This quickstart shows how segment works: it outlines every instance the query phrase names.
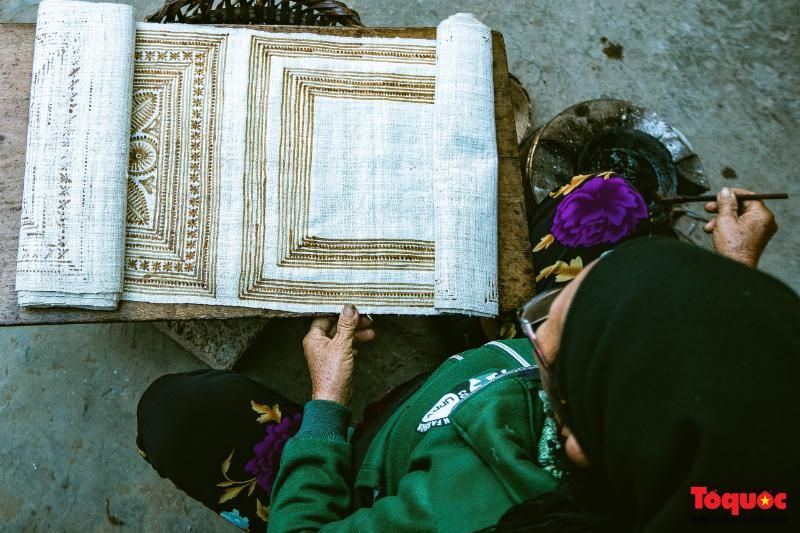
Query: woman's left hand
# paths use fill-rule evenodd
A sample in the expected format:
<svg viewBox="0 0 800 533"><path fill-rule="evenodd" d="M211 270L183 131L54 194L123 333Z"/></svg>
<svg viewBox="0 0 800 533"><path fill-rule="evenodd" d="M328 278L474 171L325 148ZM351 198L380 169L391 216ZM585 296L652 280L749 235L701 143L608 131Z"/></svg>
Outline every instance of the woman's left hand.
<svg viewBox="0 0 800 533"><path fill-rule="evenodd" d="M303 340L304 353L308 364L312 385L312 399L319 399L333 401L348 406L352 395L352 374L357 351L353 346L354 342L367 342L375 339L375 331L370 328L372 321L368 316L360 317L356 307L348 303L342 310L336 322L331 318L318 318L314 319L307 334Z"/></svg>
<svg viewBox="0 0 800 533"><path fill-rule="evenodd" d="M763 201L753 200L743 201L740 206L735 194L753 194L749 190L737 188L723 188L718 195L716 202L710 202L705 205L705 211L719 214L704 226L704 231L712 234L714 246L718 253L755 268L763 251L778 228L773 213L764 205Z"/></svg>

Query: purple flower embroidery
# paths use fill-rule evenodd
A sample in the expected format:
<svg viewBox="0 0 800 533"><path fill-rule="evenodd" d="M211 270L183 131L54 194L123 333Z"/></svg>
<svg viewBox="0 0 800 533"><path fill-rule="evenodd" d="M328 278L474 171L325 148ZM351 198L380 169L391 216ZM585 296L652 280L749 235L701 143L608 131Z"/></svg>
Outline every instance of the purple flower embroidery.
<svg viewBox="0 0 800 533"><path fill-rule="evenodd" d="M621 177L614 176L607 179L597 176L586 181L579 187L568 193L557 207L552 226L551 233L559 243L569 247L587 247L605 243L615 243L634 231L639 221L648 217L648 209L641 195Z"/></svg>
<svg viewBox="0 0 800 533"><path fill-rule="evenodd" d="M245 466L245 470L255 476L257 483L267 494L271 494L273 484L278 470L283 449L288 439L296 434L299 430L302 418L301 414L297 413L293 415L284 417L279 423L270 423L266 425L264 439L253 447L255 455Z"/></svg>

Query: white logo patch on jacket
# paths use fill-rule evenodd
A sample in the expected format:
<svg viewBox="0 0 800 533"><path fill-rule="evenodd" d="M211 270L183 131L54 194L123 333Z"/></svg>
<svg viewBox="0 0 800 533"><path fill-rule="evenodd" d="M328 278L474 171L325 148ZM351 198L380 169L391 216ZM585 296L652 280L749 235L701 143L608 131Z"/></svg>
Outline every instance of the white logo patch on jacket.
<svg viewBox="0 0 800 533"><path fill-rule="evenodd" d="M485 374L472 378L468 381L456 387L450 392L441 397L427 413L422 418L416 429L417 432L424 433L433 427L442 426L450 424L449 416L457 404L467 396L498 378L508 373L507 369L502 370Z"/></svg>
<svg viewBox="0 0 800 533"><path fill-rule="evenodd" d="M453 393L447 393L438 401L434 407L427 412L421 419L423 423L448 417L454 407L460 400L459 396Z"/></svg>

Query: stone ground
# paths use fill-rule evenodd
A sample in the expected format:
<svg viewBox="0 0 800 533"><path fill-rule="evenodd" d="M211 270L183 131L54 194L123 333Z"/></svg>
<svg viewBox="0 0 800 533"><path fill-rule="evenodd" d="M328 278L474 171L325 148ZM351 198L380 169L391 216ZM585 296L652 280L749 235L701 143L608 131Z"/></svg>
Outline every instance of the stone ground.
<svg viewBox="0 0 800 533"><path fill-rule="evenodd" d="M453 12L470 11L505 36L510 66L534 99L534 123L539 126L566 107L586 99L609 97L627 99L661 113L686 135L700 155L714 190L724 185L794 193L793 200L772 203L781 228L762 261L762 267L800 291L800 212L798 208L800 155L797 138L800 128L800 14L795 1L747 2L738 0L584 1L509 0L501 3L474 0L413 2L351 0L368 26L433 26ZM203 365L148 324L122 324L3 328L0 332L0 528L4 531L135 531L233 531L232 527L175 489L138 458L134 446L136 401L150 382L162 374L199 368ZM435 365L446 353L437 321L378 317L377 326L383 338L362 350L356 379L357 409L393 384ZM307 320L275 320L240 365L241 370L300 402L308 396L308 381L299 346ZM37 0L0 0L0 22L34 22ZM133 0L139 19L158 8L161 0Z"/></svg>

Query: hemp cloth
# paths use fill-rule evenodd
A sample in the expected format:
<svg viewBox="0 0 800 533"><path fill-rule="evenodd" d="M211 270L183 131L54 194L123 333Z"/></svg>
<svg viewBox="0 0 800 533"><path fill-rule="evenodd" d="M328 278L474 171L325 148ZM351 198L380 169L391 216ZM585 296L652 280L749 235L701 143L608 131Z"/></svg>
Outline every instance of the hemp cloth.
<svg viewBox="0 0 800 533"><path fill-rule="evenodd" d="M121 128L129 135L130 153L118 153L117 166L128 167L109 180L127 193L127 206L117 204L118 223L94 226L109 242L124 239L125 263L93 262L105 276L123 278L122 299L160 303L193 303L255 307L305 313L338 312L344 303L356 303L362 312L410 314L460 313L487 316L497 314L497 154L494 119L491 40L490 30L470 15L459 14L440 24L436 40L278 33L206 26L136 23L135 44L107 41L102 48L117 46L114 55L133 68L132 88L122 89L109 100L127 104L131 122ZM39 28L68 16L80 2L45 0L40 11ZM75 304L68 284L56 286L53 303ZM104 19L127 18L103 4L90 4ZM88 33L97 21L87 18L81 28ZM77 242L85 242L87 234L71 234Z"/></svg>
<svg viewBox="0 0 800 533"><path fill-rule="evenodd" d="M130 60L134 41L133 11L130 6L76 2L44 2L40 5L34 53L16 285L19 305L66 306L114 309L121 294L124 247L125 176L128 159L130 113L130 98L121 98L131 91L133 65Z"/></svg>

